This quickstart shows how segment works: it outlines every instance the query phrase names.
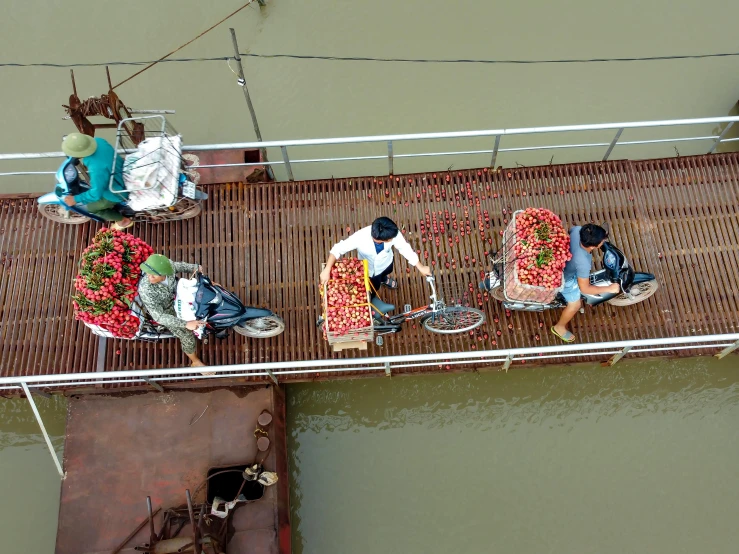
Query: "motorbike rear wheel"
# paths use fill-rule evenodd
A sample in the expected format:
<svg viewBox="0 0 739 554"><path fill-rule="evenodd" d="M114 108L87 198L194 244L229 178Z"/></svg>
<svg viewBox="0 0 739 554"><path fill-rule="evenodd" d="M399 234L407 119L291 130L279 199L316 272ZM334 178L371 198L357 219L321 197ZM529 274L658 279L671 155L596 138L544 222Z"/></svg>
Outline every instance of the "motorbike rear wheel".
<svg viewBox="0 0 739 554"><path fill-rule="evenodd" d="M54 222L66 224L82 224L91 220L89 218L71 210L67 210L58 204L37 204L38 209L41 214Z"/></svg>
<svg viewBox="0 0 739 554"><path fill-rule="evenodd" d="M655 279L633 285L630 292L632 297L624 293L623 293L607 301L608 304L619 306L629 306L643 301L655 294L659 287L657 280Z"/></svg>
<svg viewBox="0 0 739 554"><path fill-rule="evenodd" d="M507 302L504 291L503 285L496 287L489 291L489 295L493 297L496 300L500 302Z"/></svg>
<svg viewBox="0 0 739 554"><path fill-rule="evenodd" d="M285 329L285 323L278 315L258 318L245 321L239 326L233 328L235 332L244 336L255 338L268 338L280 335Z"/></svg>
<svg viewBox="0 0 739 554"><path fill-rule="evenodd" d="M202 207L200 203L197 203L187 209L182 213L178 215L180 216L173 219L181 220L193 218L199 215L202 211Z"/></svg>

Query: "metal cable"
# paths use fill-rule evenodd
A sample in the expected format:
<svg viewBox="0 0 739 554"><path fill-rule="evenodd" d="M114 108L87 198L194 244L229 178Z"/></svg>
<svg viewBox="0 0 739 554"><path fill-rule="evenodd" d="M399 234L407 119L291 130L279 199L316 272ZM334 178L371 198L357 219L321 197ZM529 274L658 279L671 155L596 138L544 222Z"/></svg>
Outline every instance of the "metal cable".
<svg viewBox="0 0 739 554"><path fill-rule="evenodd" d="M628 62L651 61L660 61L732 57L739 56L739 52L727 52L725 53L695 54L660 56L633 57L551 59L431 59L391 58L326 56L319 55L283 54L239 53L243 57L270 59L283 58L301 60L347 61L402 63L469 64L545 64L578 63ZM158 60L150 61L114 61L87 63L70 63L66 64L42 62L36 63L26 63L10 62L0 63L0 67L41 67L60 68L139 65L163 63L175 63L228 61L234 58L231 56L187 58L179 58L169 59L168 57L190 43L191 41ZM120 86L124 81L115 86Z"/></svg>

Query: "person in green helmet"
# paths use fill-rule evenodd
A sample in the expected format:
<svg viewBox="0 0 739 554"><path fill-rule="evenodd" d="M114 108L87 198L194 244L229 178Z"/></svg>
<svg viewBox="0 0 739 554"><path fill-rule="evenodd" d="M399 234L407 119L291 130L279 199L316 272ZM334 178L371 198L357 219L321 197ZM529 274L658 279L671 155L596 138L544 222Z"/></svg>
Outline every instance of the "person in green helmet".
<svg viewBox="0 0 739 554"><path fill-rule="evenodd" d="M86 205L86 210L108 221L114 222L112 227L120 231L133 225L132 219L125 217L115 209L116 205L126 200L127 195L111 192L109 185L114 156L116 160L114 183L114 188L121 191L125 190L122 175L123 159L115 153L110 143L101 138L96 138L80 133L71 133L63 139L61 149L67 156L80 159L87 169L90 181L90 190L74 196L65 196L63 200L66 205L71 206L82 204Z"/></svg>
<svg viewBox="0 0 739 554"><path fill-rule="evenodd" d="M152 254L139 266L145 275L141 280L139 286L139 295L147 311L154 321L164 326L176 337L181 341L181 345L185 354L191 361L193 367L201 367L205 366L196 353L197 340L192 331L203 325L203 321L191 321L187 322L177 317L174 306L177 285L175 277L175 273L186 273L191 274L196 271L202 271L202 267L198 265L172 261L160 254Z"/></svg>

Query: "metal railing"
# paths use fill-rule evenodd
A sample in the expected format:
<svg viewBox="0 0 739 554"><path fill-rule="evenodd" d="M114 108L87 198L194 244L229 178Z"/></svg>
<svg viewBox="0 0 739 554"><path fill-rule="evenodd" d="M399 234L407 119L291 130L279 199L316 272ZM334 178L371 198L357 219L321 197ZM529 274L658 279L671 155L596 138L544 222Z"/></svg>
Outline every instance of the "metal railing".
<svg viewBox="0 0 739 554"><path fill-rule="evenodd" d="M208 367L209 375L200 375L192 367L159 369L127 370L107 372L75 373L48 375L33 375L18 377L0 377L0 389L5 391L22 389L24 384L32 389L70 388L97 385L126 384L162 384L183 379L210 380L222 378L259 377L277 382L280 376L320 375L329 376L333 373L362 373L382 371L389 374L394 369L465 364L479 366L494 367L498 364L509 367L511 363L527 360L547 360L565 358L611 359L615 355L673 351L689 349L722 349L721 356L728 354L727 348L735 348L739 341L739 333L728 334L615 341L605 342L477 351L452 352L345 359L311 360L241 364Z"/></svg>
<svg viewBox="0 0 739 554"><path fill-rule="evenodd" d="M167 382L185 379L204 381L224 378L259 377L277 384L279 376L328 376L337 372L358 374L371 372L392 375L394 369L436 366L447 369L459 364L497 368L508 371L512 364L529 360L576 359L602 361L611 366L630 354L675 352L680 350L721 349L715 357L722 358L739 348L739 333L729 334L618 341L583 344L564 344L555 346L463 352L449 352L414 355L374 357L354 359L310 360L273 363L239 364L224 366L209 366L207 375L193 373L193 367L180 368L102 372L82 374L42 375L0 378L0 391L22 390L28 399L59 473L63 477L63 470L36 406L32 393L48 395L43 389L70 388L96 385L145 384L163 393Z"/></svg>
<svg viewBox="0 0 739 554"><path fill-rule="evenodd" d="M293 164L378 160L386 160L389 174L394 174L394 163L395 159L487 154L491 156L489 166L495 167L499 153L584 148L605 148L601 161L607 161L616 147L665 143L677 143L691 141L713 141L705 154L712 154L721 143L739 141L739 138L725 138L735 121L739 121L739 115L718 117L629 122L558 126L431 133L364 136L333 138L246 142L183 146L183 150L192 152L231 149L247 150L254 149L279 148L282 154L282 161L204 165L200 168L267 166L284 166L289 180L294 180ZM531 146L501 147L503 137L549 134L574 133L615 130L613 138L608 142L588 142L568 144L547 144ZM291 159L287 148L359 144L385 143L388 154L376 155ZM397 143L413 142L423 140L460 139L489 138L491 145L490 149L441 151L398 154L394 151ZM623 131L630 129L649 129L703 125L708 124L726 124L720 134L621 141ZM66 157L61 151L34 153L0 154L0 161L41 159ZM0 172L0 176L53 174L55 172L31 171Z"/></svg>

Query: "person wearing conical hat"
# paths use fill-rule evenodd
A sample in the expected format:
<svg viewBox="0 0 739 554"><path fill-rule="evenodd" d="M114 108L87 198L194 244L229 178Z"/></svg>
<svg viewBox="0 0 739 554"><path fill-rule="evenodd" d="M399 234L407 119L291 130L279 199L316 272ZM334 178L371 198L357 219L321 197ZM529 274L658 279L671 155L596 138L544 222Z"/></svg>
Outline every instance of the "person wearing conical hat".
<svg viewBox="0 0 739 554"><path fill-rule="evenodd" d="M205 366L196 353L197 342L193 331L205 323L198 321L191 321L187 322L177 317L174 304L177 287L175 273L187 273L191 274L202 269L199 265L172 261L160 254L151 254L140 266L141 270L145 275L140 282L138 292L144 306L153 320L167 328L172 334L180 340L183 351L195 367L201 367Z"/></svg>
<svg viewBox="0 0 739 554"><path fill-rule="evenodd" d="M122 230L132 226L133 222L115 209L117 205L126 200L126 195L112 192L109 186L114 156L116 160L113 186L117 190L125 190L122 175L123 159L115 153L110 143L101 138L96 138L80 133L71 133L63 139L61 150L69 157L80 159L86 168L90 179L90 189L80 194L64 196L63 200L66 205L85 204L87 211L113 223L112 228Z"/></svg>

